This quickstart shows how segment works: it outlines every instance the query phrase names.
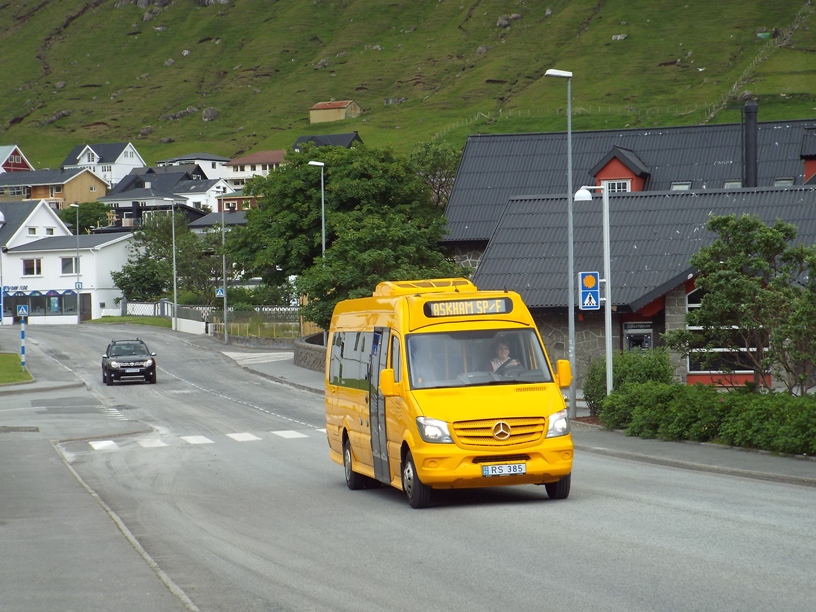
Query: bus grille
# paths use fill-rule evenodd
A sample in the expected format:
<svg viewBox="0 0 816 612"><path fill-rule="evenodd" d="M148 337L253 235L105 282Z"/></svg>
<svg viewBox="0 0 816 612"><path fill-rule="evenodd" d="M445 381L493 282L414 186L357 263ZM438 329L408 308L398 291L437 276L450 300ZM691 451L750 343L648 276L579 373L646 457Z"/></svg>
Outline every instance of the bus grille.
<svg viewBox="0 0 816 612"><path fill-rule="evenodd" d="M453 428L457 440L462 446L471 447L505 447L536 442L545 435L546 419L539 417L525 418L490 419L471 421L462 421L454 423ZM494 436L494 430L501 429L500 422L509 428L509 434L504 440Z"/></svg>

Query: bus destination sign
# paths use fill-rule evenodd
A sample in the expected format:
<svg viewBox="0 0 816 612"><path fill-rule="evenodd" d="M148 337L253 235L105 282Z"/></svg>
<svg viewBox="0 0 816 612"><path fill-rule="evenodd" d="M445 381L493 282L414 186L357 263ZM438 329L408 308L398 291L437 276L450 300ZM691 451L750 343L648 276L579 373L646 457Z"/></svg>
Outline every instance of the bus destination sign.
<svg viewBox="0 0 816 612"><path fill-rule="evenodd" d="M509 298L496 298L492 299L455 300L447 301L439 301L427 302L424 306L424 313L426 317L433 318L463 316L486 315L501 314L510 313L513 309L513 301Z"/></svg>

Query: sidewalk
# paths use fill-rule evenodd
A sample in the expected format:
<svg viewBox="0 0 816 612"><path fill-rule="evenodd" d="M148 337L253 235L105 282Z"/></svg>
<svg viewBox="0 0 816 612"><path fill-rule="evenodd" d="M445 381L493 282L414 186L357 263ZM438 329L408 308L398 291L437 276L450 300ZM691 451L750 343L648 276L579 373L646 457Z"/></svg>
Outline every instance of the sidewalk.
<svg viewBox="0 0 816 612"><path fill-rule="evenodd" d="M685 469L732 475L762 480L816 487L816 458L778 456L762 451L755 451L717 445L686 442L670 442L629 437L618 431L611 431L595 426L573 421L573 439L577 453L585 452ZM270 380L307 391L322 395L324 390L323 374L295 366L291 357L286 359L254 363L242 367ZM578 391L578 416L588 416L589 412ZM235 352L242 350L236 347Z"/></svg>

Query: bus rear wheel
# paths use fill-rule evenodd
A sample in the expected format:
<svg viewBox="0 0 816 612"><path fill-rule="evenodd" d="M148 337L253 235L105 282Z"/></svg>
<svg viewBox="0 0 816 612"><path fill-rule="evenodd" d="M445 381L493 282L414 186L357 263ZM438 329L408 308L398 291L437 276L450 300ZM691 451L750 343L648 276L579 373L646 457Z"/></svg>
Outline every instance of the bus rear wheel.
<svg viewBox="0 0 816 612"><path fill-rule="evenodd" d="M545 484L546 491L550 499L566 499L570 494L571 474L568 474L557 482Z"/></svg>
<svg viewBox="0 0 816 612"><path fill-rule="evenodd" d="M409 450L403 463L402 474L402 485L411 507L416 509L425 508L430 504L432 487L423 484L419 478L411 452Z"/></svg>
<svg viewBox="0 0 816 612"><path fill-rule="evenodd" d="M352 455L350 443L349 439L345 439L343 446L343 461L346 484L350 490L358 490L364 488L366 479L363 475L354 472L352 462Z"/></svg>

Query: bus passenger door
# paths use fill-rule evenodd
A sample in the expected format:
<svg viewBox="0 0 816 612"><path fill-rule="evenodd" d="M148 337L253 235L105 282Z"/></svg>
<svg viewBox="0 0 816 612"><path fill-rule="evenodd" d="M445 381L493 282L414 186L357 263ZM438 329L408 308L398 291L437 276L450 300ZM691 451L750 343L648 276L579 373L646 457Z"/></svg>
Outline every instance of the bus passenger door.
<svg viewBox="0 0 816 612"><path fill-rule="evenodd" d="M388 458L385 406L386 398L378 391L380 371L386 367L390 335L390 328L375 327L371 353L369 403L370 421L370 436L375 478L383 483L390 483L390 475Z"/></svg>

